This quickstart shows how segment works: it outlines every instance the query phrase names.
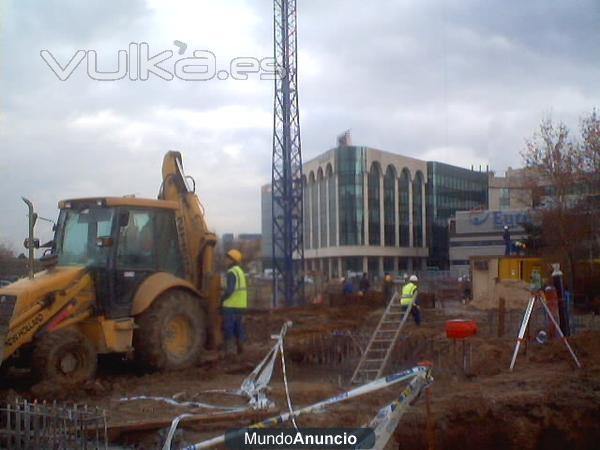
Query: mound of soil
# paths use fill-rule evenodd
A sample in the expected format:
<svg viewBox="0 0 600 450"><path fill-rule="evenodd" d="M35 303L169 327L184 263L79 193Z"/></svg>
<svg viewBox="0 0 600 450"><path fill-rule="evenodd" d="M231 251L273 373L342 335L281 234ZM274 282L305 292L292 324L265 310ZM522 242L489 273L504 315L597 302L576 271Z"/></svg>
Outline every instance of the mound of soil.
<svg viewBox="0 0 600 450"><path fill-rule="evenodd" d="M484 310L495 309L499 308L499 298L505 298L505 309L525 309L531 295L529 284L520 280L504 280L497 283L490 295L477 298L470 302L470 305L478 309Z"/></svg>

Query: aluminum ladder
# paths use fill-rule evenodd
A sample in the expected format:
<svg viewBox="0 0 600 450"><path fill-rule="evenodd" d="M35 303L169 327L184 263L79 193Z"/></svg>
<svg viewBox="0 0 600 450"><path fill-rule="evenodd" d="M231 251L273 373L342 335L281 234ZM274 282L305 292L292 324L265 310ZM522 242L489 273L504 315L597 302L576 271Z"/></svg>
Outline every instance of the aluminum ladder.
<svg viewBox="0 0 600 450"><path fill-rule="evenodd" d="M351 379L351 383L363 383L371 381L381 377L382 373L385 368L397 341L401 331L412 308L412 302L404 312L401 306L401 295L396 292L389 302L381 318L364 351Z"/></svg>

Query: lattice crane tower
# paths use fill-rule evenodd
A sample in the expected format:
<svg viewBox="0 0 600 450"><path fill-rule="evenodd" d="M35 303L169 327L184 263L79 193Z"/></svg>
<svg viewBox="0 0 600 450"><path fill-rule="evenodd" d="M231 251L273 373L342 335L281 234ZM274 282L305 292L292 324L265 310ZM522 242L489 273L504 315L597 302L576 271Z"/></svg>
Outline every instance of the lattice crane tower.
<svg viewBox="0 0 600 450"><path fill-rule="evenodd" d="M283 303L287 306L298 305L304 301L304 283L303 212L303 199L302 166L298 98L297 69L297 29L296 0L274 0L274 53L276 68L274 106L274 122L272 168L272 206L273 220L272 227L273 249L273 292L275 305Z"/></svg>

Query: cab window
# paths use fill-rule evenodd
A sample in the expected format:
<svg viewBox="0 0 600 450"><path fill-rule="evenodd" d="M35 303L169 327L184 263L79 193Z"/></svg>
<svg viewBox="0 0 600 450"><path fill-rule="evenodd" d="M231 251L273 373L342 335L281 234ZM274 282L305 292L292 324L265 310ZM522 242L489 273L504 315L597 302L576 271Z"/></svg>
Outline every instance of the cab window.
<svg viewBox="0 0 600 450"><path fill-rule="evenodd" d="M117 257L117 269L132 269L170 272L179 276L183 276L175 219L173 211L132 209L119 212L119 231Z"/></svg>
<svg viewBox="0 0 600 450"><path fill-rule="evenodd" d="M97 237L111 236L113 210L105 208L85 208L80 210L63 210L59 219L59 230L60 228L58 255L59 265L74 265L101 266L106 265L109 249L97 247Z"/></svg>

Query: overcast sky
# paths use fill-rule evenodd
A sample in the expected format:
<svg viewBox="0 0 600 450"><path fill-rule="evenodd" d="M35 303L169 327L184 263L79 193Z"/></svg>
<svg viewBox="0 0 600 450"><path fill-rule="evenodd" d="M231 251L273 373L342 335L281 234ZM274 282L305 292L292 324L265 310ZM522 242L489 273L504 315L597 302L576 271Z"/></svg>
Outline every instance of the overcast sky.
<svg viewBox="0 0 600 450"><path fill-rule="evenodd" d="M99 70L117 70L118 50L128 50L129 42L148 42L150 56L171 49L175 55L163 65L172 68L175 60L188 56L195 50L211 50L216 56L217 68L227 68L230 60L237 56L272 57L272 2L267 0L187 1L56 1L0 0L0 240L19 251L27 229L26 209L19 196L29 196L42 216L55 218L58 199L83 196L132 194L154 198L159 188L162 156L170 148L182 151L186 171L196 179L198 193L206 208L208 224L218 232L260 232L260 186L270 180L273 85L253 74L247 80L167 81L151 75L149 81L96 81L88 78L85 58L67 81L60 81L40 56L40 50L47 50L64 66L78 50L96 50ZM303 157L307 160L334 146L336 135L351 128L354 143L425 159L442 161L467 167L489 164L497 173L520 164L519 152L542 118L549 115L576 128L580 117L600 104L600 1L506 1L434 0L430 1L298 0L299 82ZM48 225L40 223L37 234L43 239L51 237ZM180 57L174 39L188 44L185 54Z"/></svg>

